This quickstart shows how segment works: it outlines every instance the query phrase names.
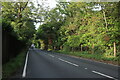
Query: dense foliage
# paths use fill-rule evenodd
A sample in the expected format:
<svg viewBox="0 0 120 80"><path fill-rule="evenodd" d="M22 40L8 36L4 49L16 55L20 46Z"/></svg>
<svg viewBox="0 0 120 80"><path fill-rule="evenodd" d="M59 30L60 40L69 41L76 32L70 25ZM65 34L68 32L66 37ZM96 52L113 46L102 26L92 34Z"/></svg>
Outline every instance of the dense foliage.
<svg viewBox="0 0 120 80"><path fill-rule="evenodd" d="M61 2L57 4L57 7L47 12L46 16L47 16L46 22L45 22L41 25L37 31L36 39L40 41L37 42L41 44L41 49L56 50L75 51L87 51L88 53L95 54L93 53L99 54L103 54L107 56L118 56L120 51L120 26L119 28L120 25L119 20L120 22L119 13L119 8L120 2L116 2L112 3L108 2L101 3L97 2L88 3L78 2L77 3L73 2Z"/></svg>
<svg viewBox="0 0 120 80"><path fill-rule="evenodd" d="M26 6L28 5L28 2L3 2L2 5L2 16L3 26L3 30L7 31L6 30L6 29L11 30L13 30L11 31L15 33L12 35L15 35L19 40L26 41L26 42L33 37L33 35L35 32L35 28L34 23L30 17L31 17L32 13L33 12L29 9L33 8L31 7ZM10 25L7 25L8 24ZM9 29L10 28L12 29Z"/></svg>
<svg viewBox="0 0 120 80"><path fill-rule="evenodd" d="M22 49L26 49L27 48L31 45L35 32L35 27L32 16L33 16L32 11L33 8L34 10L34 6L28 6L28 4L32 4L33 3L23 2L1 2L2 8L2 31L3 35L2 33L3 47L2 45L3 49L3 53L2 57L3 61L2 59L3 64L4 64L10 60L11 59L18 55L22 50Z"/></svg>

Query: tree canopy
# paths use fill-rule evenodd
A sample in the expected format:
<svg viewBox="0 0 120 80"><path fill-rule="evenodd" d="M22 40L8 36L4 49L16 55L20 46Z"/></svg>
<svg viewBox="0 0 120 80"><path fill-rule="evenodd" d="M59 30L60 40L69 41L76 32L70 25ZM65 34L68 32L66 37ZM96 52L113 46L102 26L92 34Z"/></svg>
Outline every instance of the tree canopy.
<svg viewBox="0 0 120 80"><path fill-rule="evenodd" d="M114 44L116 45L117 51L115 52L119 52L120 48L119 43L120 45L120 31L119 24L120 26L119 20L119 16L118 18L119 12L119 5L120 3L118 2L110 3L112 2L93 2L89 3L79 2L59 2L61 3L57 4L57 7L49 11L47 15L46 13L47 18L46 22L42 25L41 25L37 31L37 39L42 39L43 41L47 41L47 44L44 45L48 45L52 46L51 49L64 49L68 48L68 50L77 51L75 50L80 50L81 48L82 47L84 51L88 51L91 53L104 53L107 55L113 55L114 51L113 53L115 47ZM51 44L49 43L50 39L52 43ZM101 9L96 9L96 8L100 8Z"/></svg>
<svg viewBox="0 0 120 80"><path fill-rule="evenodd" d="M36 8L32 2L3 2L2 4L2 8L3 29L6 28L4 29L10 28L7 30L11 30L15 33L19 40L27 41L31 41L31 40L37 45L39 45L39 48L42 47L42 49L51 50L59 50L80 51L88 51L88 52L93 54L95 53L99 53L107 55L112 55L117 56L120 50L120 32L119 13L119 6L120 2L113 2L115 3L109 2L92 2L88 3L82 2L59 2L54 9L49 9L49 7L46 8L39 4L37 8ZM41 23L41 24L37 30L35 30L35 24L34 26L35 21L37 23ZM10 26L12 27L7 27Z"/></svg>

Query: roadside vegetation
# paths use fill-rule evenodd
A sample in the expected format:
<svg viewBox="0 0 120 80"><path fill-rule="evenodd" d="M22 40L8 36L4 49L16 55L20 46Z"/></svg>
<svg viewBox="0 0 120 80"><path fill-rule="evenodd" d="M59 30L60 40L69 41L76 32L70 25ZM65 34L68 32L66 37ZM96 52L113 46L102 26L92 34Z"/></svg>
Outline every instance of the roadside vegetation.
<svg viewBox="0 0 120 80"><path fill-rule="evenodd" d="M88 3L82 2L59 2L58 0L58 3L55 8L50 9L48 5L47 8L44 4L40 4L36 5L37 7L31 2L27 1L29 2L1 2L2 6L2 14L0 17L2 16L2 21L3 43L3 56L2 54L3 60L3 73L5 77L8 76L18 68L22 64L24 57L24 50L23 53L19 54L23 49L25 49L29 48L32 43L34 43L36 48L37 48L50 51L56 51L61 53L73 55L92 59L110 61L115 61L115 62L119 60L120 52L120 16L119 18L120 12L120 2L92 2ZM36 23L40 23L41 24L37 30L35 28Z"/></svg>
<svg viewBox="0 0 120 80"><path fill-rule="evenodd" d="M0 2L0 3L2 7L1 10L2 8L2 14L0 14L0 18L2 15L2 45L3 43L2 50L3 48L2 53L2 63L3 73L2 77L5 78L7 78L11 76L12 74L13 73L19 69L19 67L22 67L22 65L24 62L24 57L28 48L29 48L32 43L33 38L36 30L35 31L34 18L31 16L33 16L32 9L34 8L33 3L23 2ZM29 3L32 6L28 6Z"/></svg>
<svg viewBox="0 0 120 80"><path fill-rule="evenodd" d="M10 61L3 65L1 66L3 67L2 70L2 78L8 78L12 76L16 76L15 75L14 73L22 68L24 64L25 58L25 56L27 52L28 51L24 49L23 51L18 54L15 58L10 59Z"/></svg>
<svg viewBox="0 0 120 80"><path fill-rule="evenodd" d="M37 45L35 46L41 49L55 51L62 53L78 56L79 56L92 59L110 61L118 61L120 54L120 23L120 19L119 15L120 11L119 12L120 6L120 2L112 2L114 3L108 2L93 2L89 3L79 2L59 2L56 7L56 8L50 10L46 12L45 20L44 24L40 25L36 33L36 38L34 43Z"/></svg>
<svg viewBox="0 0 120 80"><path fill-rule="evenodd" d="M120 62L119 56L117 57L112 56L108 56L101 54L90 54L87 52L86 51L82 52L70 52L64 51L58 50L60 51L53 51L55 52L68 55L76 57L81 58L89 59L102 62L110 64L119 65L119 60Z"/></svg>

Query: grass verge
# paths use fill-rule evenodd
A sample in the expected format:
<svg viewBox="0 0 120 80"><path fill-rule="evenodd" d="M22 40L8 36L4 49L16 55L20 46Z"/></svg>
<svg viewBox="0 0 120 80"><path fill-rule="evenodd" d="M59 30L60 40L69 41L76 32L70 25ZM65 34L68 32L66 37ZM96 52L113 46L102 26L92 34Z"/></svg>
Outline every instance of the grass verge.
<svg viewBox="0 0 120 80"><path fill-rule="evenodd" d="M119 65L118 61L119 63L119 57L110 56L106 56L103 54L91 54L87 52L69 52L60 50L58 51L53 51L56 52L69 55L79 57L85 58L97 61L108 63L116 65Z"/></svg>
<svg viewBox="0 0 120 80"><path fill-rule="evenodd" d="M2 68L3 68L2 71L2 77L4 78L8 78L22 66L24 62L26 52L28 51L26 50L22 50L24 51L20 51L22 52L18 54L15 58L11 59L8 63L4 64Z"/></svg>

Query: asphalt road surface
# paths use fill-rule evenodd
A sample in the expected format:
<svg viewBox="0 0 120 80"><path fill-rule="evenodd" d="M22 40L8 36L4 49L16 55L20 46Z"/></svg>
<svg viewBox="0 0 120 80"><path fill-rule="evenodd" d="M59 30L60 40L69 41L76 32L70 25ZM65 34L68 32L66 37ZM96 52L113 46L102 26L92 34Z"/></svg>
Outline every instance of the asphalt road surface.
<svg viewBox="0 0 120 80"><path fill-rule="evenodd" d="M44 51L37 49L32 49L30 50L29 50L26 56L25 66L24 67L22 75L23 78L92 78L111 79L118 80L118 68L120 67L112 65L104 63L94 61L81 58L78 58L62 54L56 53L45 51Z"/></svg>

